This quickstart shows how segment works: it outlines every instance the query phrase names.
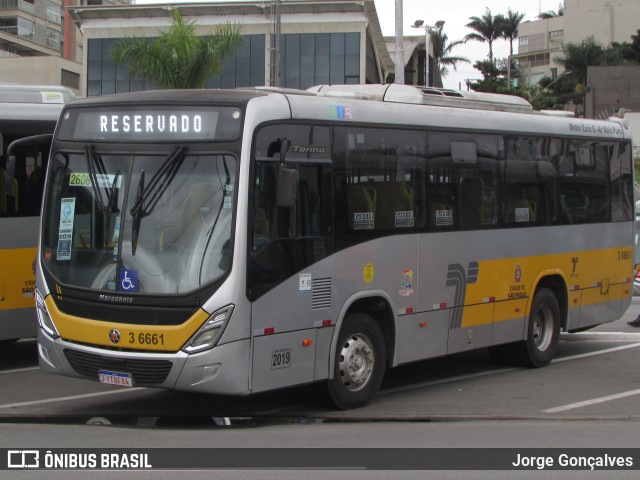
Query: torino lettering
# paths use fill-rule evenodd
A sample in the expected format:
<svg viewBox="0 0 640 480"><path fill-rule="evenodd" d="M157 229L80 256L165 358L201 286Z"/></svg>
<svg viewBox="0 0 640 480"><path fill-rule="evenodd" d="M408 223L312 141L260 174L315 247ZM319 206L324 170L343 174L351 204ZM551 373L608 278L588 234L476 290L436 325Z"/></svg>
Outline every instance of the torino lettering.
<svg viewBox="0 0 640 480"><path fill-rule="evenodd" d="M201 115L163 115L159 114L155 115L120 115L115 114L111 115L100 115L100 133L139 133L143 134L148 133L200 133L202 130L202 119Z"/></svg>

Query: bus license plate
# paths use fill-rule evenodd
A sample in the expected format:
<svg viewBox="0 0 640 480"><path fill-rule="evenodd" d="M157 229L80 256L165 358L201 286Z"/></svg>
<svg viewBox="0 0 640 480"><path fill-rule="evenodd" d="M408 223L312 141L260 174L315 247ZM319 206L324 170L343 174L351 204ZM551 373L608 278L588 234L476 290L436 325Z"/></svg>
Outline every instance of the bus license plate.
<svg viewBox="0 0 640 480"><path fill-rule="evenodd" d="M104 384L115 385L129 387L133 387L133 379L131 374L127 373L109 371L103 370L99 370L99 381Z"/></svg>

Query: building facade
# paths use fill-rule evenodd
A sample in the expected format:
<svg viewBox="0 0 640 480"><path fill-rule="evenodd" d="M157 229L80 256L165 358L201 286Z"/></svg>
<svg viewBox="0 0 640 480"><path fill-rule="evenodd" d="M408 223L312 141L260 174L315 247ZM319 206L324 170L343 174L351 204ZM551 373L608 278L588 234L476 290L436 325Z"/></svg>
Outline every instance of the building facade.
<svg viewBox="0 0 640 480"><path fill-rule="evenodd" d="M590 36L598 43L606 47L613 42L631 42L631 35L636 34L640 25L637 20L640 16L640 2L636 0L564 0L564 15L551 18L520 23L518 53L515 57L520 67L521 81L528 84L534 84L544 77L557 78L565 69L555 61L562 53L563 45L570 43L578 44Z"/></svg>
<svg viewBox="0 0 640 480"><path fill-rule="evenodd" d="M228 58L221 72L208 83L209 88L229 88L267 85L304 89L317 84L356 83L381 83L393 69L393 62L385 46L373 0L356 1L316 0L294 0L280 3L279 12L274 11L275 2L231 2L204 4L181 4L135 5L123 7L107 6L81 6L68 8L72 18L83 34L83 61L86 80L81 87L82 94L90 96L150 89L156 87L142 80L129 78L127 65L114 63L110 56L110 49L118 39L129 36L154 38L171 26L174 7L187 20L196 19L196 34L209 35L216 25L227 22L243 24L244 46L233 56ZM280 46L276 55L276 40Z"/></svg>
<svg viewBox="0 0 640 480"><path fill-rule="evenodd" d="M82 38L66 9L69 5L78 5L82 2L97 5L120 5L129 4L132 0L0 0L0 83L39 84L51 84L69 87L79 93L82 80Z"/></svg>

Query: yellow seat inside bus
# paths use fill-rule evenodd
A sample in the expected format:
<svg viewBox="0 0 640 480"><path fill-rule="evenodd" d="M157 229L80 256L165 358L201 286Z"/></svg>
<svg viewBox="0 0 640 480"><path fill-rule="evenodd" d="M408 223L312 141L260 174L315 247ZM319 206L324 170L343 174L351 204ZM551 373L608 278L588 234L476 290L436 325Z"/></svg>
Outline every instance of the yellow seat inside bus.
<svg viewBox="0 0 640 480"><path fill-rule="evenodd" d="M347 205L348 225L352 230L361 229L361 226L357 225L355 219L355 214L368 213L372 213L375 221L376 215L376 207L377 191L372 187L365 184L350 184L347 189Z"/></svg>
<svg viewBox="0 0 640 480"><path fill-rule="evenodd" d="M403 212L411 212L412 216L415 212L414 200L412 188L407 184L399 182L374 182L371 186L376 190L376 228L385 229L396 228L399 226L396 221L396 213Z"/></svg>

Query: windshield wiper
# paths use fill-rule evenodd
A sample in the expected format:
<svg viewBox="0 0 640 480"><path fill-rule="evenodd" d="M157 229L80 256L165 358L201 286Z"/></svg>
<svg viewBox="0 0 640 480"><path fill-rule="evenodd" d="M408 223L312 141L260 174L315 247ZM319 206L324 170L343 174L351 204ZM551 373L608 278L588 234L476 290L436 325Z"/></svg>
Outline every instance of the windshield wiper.
<svg viewBox="0 0 640 480"><path fill-rule="evenodd" d="M231 185L231 175L227 163L226 157L222 156L223 167L225 172L225 184L221 186L223 192L222 199L217 212L216 217L212 225L207 232L208 236L205 247L204 252L206 252L212 239L224 205L226 195L230 193L229 188ZM202 285L202 275L204 267L204 263L205 255L203 254L200 264L199 271L199 284ZM220 172L218 170L218 178L221 178Z"/></svg>
<svg viewBox="0 0 640 480"><path fill-rule="evenodd" d="M154 175L149 183L148 187L145 188L145 173L142 169L138 186L136 200L130 211L133 220L132 225L132 256L136 252L141 220L152 212L159 201L175 177L186 157L187 147L183 145L177 147L167 158L163 163L158 171Z"/></svg>
<svg viewBox="0 0 640 480"><path fill-rule="evenodd" d="M96 157L93 152L93 147L90 145L85 145L84 149L85 153L85 159L89 172L91 184L99 211L106 216L106 229L108 230L110 223L111 213L118 213L117 203L117 184L120 174L119 170L116 171L113 182L109 187L108 180L108 174L101 157ZM106 196L106 205L103 198L98 179L98 173L103 182ZM96 167L98 171L96 175Z"/></svg>

